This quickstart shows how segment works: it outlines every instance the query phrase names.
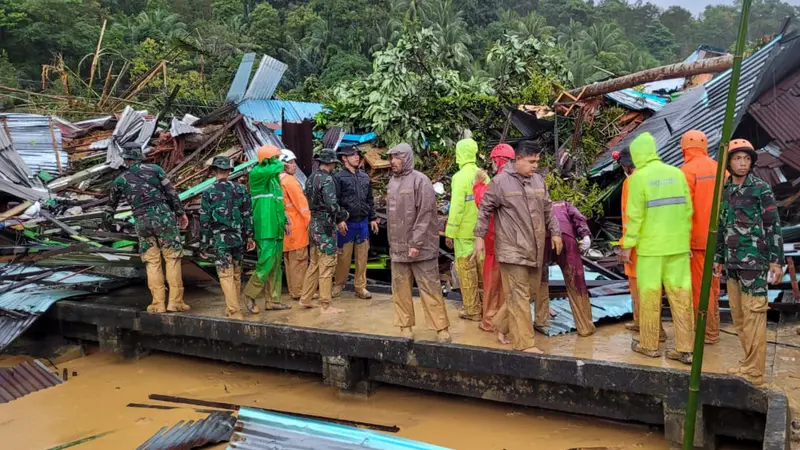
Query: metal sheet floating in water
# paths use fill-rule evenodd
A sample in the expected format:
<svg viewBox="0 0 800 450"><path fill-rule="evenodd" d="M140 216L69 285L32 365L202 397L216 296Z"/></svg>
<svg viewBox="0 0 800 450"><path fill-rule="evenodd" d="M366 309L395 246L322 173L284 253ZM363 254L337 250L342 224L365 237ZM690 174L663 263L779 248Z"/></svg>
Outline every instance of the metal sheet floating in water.
<svg viewBox="0 0 800 450"><path fill-rule="evenodd" d="M166 450L189 449L230 440L236 420L229 412L212 412L206 419L185 422L181 421L171 428L163 427L154 435L136 450Z"/></svg>
<svg viewBox="0 0 800 450"><path fill-rule="evenodd" d="M24 362L16 366L10 368L0 369L0 403L7 403L14 400L34 392L41 390L63 383L62 379L53 373L45 366L40 362L35 360L32 362Z"/></svg>

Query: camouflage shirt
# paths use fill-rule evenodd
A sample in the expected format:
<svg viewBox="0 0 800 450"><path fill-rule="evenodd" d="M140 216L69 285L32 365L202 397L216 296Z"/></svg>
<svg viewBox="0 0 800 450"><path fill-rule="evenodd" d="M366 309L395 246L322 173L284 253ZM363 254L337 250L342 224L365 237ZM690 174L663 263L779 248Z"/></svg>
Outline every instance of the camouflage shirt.
<svg viewBox="0 0 800 450"><path fill-rule="evenodd" d="M104 223L110 224L120 202L124 200L132 207L137 233L140 239L140 251L145 252L157 242L161 248L168 247L175 251L182 251L179 231L177 227L177 217L184 215L184 210L177 192L167 177L165 172L157 165L140 163L136 163L127 168L112 184L109 201L104 212Z"/></svg>
<svg viewBox="0 0 800 450"><path fill-rule="evenodd" d="M733 183L732 178L725 182L720 215L718 237L715 255L715 262L723 264L727 270L767 270L770 264L783 264L783 243L777 206L772 192L768 184L750 173L741 185Z"/></svg>
<svg viewBox="0 0 800 450"><path fill-rule="evenodd" d="M311 220L309 226L309 240L312 245L317 247L324 253L328 255L335 255L337 250L336 226L339 222L347 220L349 214L337 203L336 189L333 177L330 173L317 169L306 181L305 194L308 200L311 213Z"/></svg>
<svg viewBox="0 0 800 450"><path fill-rule="evenodd" d="M200 211L201 234L200 251L214 256L216 265L225 267L229 262L231 256L234 260L241 260L246 242L253 238L253 226L250 197L245 187L241 184L228 180L218 181L203 193Z"/></svg>

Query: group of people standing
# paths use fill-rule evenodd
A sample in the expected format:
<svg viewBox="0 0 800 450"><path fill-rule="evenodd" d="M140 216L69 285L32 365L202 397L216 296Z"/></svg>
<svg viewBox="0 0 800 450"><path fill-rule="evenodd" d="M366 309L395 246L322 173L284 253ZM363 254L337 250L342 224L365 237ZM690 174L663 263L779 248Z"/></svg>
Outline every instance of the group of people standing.
<svg viewBox="0 0 800 450"><path fill-rule="evenodd" d="M680 140L686 162L681 170L663 163L658 157L655 139L647 132L636 138L628 148L614 155L626 174L622 197L623 233L620 258L629 278L634 307L632 351L659 358L659 344L667 339L661 321L662 286L666 291L674 324L675 346L665 356L690 365L705 257L714 257L714 278L710 295L706 344L719 341L719 281L724 269L734 325L746 355L739 366L730 371L756 384L762 383L766 352L767 284L781 281L783 250L777 206L769 186L751 173L758 155L750 142L740 139L731 141L715 255L705 255L717 163L708 156L706 135L692 130ZM361 168L361 154L357 148L323 149L315 159L319 165L302 188L296 177L296 156L289 150L264 145L249 176L250 191L229 179L233 166L229 158L217 155L210 166L217 181L203 193L200 212L200 255L215 262L229 318L243 319L240 304L242 258L245 252L257 249L258 263L242 294L249 313L291 308L281 302L282 262L286 266L289 295L303 308L318 307L326 315L344 311L330 304L342 292L355 254L355 296L370 299L366 278L370 234L379 232L370 178ZM515 148L502 143L491 151L493 179L477 166L478 143L466 138L456 144L457 173L453 176L450 209L445 232L447 246L453 248L463 305L458 317L471 321L521 352L542 353L535 345L534 326L546 328L549 321L548 267L552 261L561 267L578 334L587 337L595 332L580 252L592 244L586 219L570 202L550 200L544 179L537 171L542 148L533 141L523 141ZM429 178L414 168L414 150L406 143L389 150L392 175L387 188L387 224L390 249L394 324L408 337L416 323L411 289L416 280L427 326L437 332L438 342L452 341L439 278L439 231L436 194ZM113 182L104 222L110 224L120 200L131 204L152 298L149 312L185 311L180 264L183 250L178 229L189 225L178 194L160 166L143 163L140 149L123 149L126 170ZM162 270L162 256L166 264L169 299Z"/></svg>
<svg viewBox="0 0 800 450"><path fill-rule="evenodd" d="M634 322L627 327L640 334L632 342L632 351L651 357L660 357L659 343L667 339L661 323L662 286L666 292L674 325L675 347L665 352L668 358L691 364L696 320L705 258L714 257L714 275L709 295L705 343L711 345L719 341L719 305L720 281L723 271L727 271L727 289L734 326L745 353L745 359L728 373L740 375L754 384L762 384L766 360L766 313L768 309L767 283L778 283L782 277L783 245L776 202L769 185L752 173L758 155L751 143L743 139L735 139L728 144L728 176L724 183L716 249L713 255L705 255L718 165L708 154L706 134L694 129L682 136L681 144L685 162L681 170L663 163L658 156L655 138L647 132L638 136L627 149L615 155L626 174L622 196L623 230L621 259L629 278L634 305Z"/></svg>

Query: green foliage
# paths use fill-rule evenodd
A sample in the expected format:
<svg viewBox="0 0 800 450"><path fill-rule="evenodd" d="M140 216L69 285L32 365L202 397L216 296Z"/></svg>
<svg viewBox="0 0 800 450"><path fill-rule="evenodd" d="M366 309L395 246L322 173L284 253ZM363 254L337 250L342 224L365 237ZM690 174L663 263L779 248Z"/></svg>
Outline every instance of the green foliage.
<svg viewBox="0 0 800 450"><path fill-rule="evenodd" d="M0 50L0 83L8 87L17 88L18 86L17 77L18 77L16 68L9 62L7 54L4 50ZM0 93L0 109L4 107L7 104L12 104L12 100Z"/></svg>
<svg viewBox="0 0 800 450"><path fill-rule="evenodd" d="M563 178L556 171L551 171L545 176L545 180L550 198L555 201L563 200L571 203L586 217L595 217L600 216L603 212L602 200L603 192L596 184L590 182L587 178L583 177Z"/></svg>
<svg viewBox="0 0 800 450"><path fill-rule="evenodd" d="M252 12L250 16L249 36L259 45L261 50L266 53L272 55L276 55L278 50L283 45L283 34L279 12L268 3L265 2L258 5Z"/></svg>
<svg viewBox="0 0 800 450"><path fill-rule="evenodd" d="M660 20L654 18L647 27L646 30L645 44L651 55L663 62L674 62L679 46L675 41L674 36L671 31L662 24Z"/></svg>

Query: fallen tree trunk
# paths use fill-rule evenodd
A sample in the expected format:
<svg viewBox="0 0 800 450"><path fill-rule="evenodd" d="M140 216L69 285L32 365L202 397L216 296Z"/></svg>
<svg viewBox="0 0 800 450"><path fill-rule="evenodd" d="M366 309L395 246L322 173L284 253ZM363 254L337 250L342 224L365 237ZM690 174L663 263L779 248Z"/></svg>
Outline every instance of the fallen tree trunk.
<svg viewBox="0 0 800 450"><path fill-rule="evenodd" d="M733 57L729 55L691 62L674 64L650 69L613 79L595 83L569 91L569 95L576 97L581 94L581 100L590 98L660 80L689 77L695 75L721 72L732 67Z"/></svg>

